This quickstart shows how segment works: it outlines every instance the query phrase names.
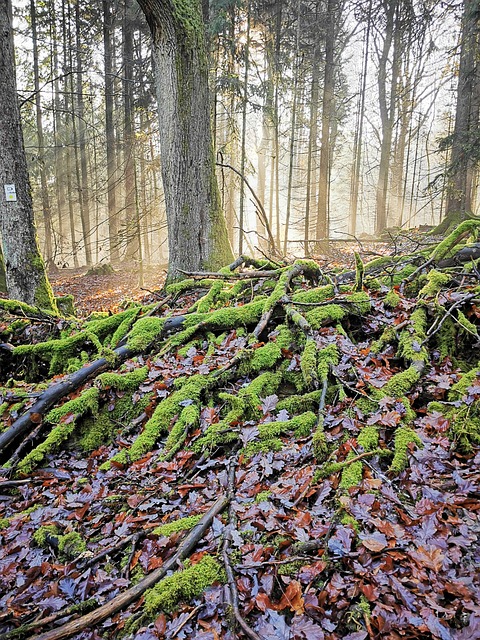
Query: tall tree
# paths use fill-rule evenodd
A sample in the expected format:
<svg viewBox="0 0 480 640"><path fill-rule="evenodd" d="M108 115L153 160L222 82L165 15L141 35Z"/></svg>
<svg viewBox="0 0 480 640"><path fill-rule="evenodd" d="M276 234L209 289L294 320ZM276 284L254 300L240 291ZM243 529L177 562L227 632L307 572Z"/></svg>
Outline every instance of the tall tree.
<svg viewBox="0 0 480 640"><path fill-rule="evenodd" d="M110 260L114 263L119 262L118 229L118 216L116 208L116 194L115 173L116 169L114 117L114 101L113 96L114 90L112 38L113 30L113 19L110 0L103 0L103 39L105 86L105 122L106 144L107 182L107 196Z"/></svg>
<svg viewBox="0 0 480 640"><path fill-rule="evenodd" d="M169 279L180 278L179 269L187 270L210 269L226 264L232 257L232 251L229 243L216 180L211 131L208 92L208 70L202 9L199 0L185 0L180 6L171 0L139 0L152 32L154 48L157 96L161 107L159 111L163 179L169 235Z"/></svg>
<svg viewBox="0 0 480 640"><path fill-rule="evenodd" d="M41 198L43 214L45 239L45 258L48 264L53 265L52 230L51 210L47 178L47 167L45 159L45 153L46 149L45 145L41 99L38 49L37 20L35 0L31 0L30 5L30 13L32 33L33 57L34 82L35 100L36 125L37 133L39 167L41 182Z"/></svg>
<svg viewBox="0 0 480 640"><path fill-rule="evenodd" d="M463 218L472 210L472 175L480 157L479 126L480 92L480 0L464 0L459 71L454 131L453 132L449 172L448 193L446 212L447 220L457 213Z"/></svg>
<svg viewBox="0 0 480 640"><path fill-rule="evenodd" d="M0 227L8 293L10 297L49 310L56 311L56 305L37 243L33 215L32 201L25 154L17 95L13 40L11 0L1 0L0 5L0 188Z"/></svg>

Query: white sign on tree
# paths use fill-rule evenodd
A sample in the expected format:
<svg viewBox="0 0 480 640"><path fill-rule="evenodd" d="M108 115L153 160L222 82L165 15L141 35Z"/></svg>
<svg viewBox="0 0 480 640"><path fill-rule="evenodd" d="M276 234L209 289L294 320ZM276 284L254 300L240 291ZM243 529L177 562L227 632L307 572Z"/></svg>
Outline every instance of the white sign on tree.
<svg viewBox="0 0 480 640"><path fill-rule="evenodd" d="M7 203L8 202L16 202L17 200L16 189L15 184L5 184L4 187L5 195Z"/></svg>

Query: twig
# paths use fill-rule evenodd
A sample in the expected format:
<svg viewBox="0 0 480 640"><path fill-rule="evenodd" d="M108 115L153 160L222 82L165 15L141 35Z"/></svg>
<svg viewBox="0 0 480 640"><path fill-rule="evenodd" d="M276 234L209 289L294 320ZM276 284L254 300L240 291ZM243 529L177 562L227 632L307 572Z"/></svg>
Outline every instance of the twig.
<svg viewBox="0 0 480 640"><path fill-rule="evenodd" d="M432 325L427 335L426 339L422 342L421 346L424 346L429 340L434 335L438 332L445 321L448 317L452 317L456 320L452 315L451 312L462 305L466 302L470 301L475 298L476 294L472 293L467 295L463 298L455 302L450 308L445 310L445 314L438 323L432 332L432 328L436 325Z"/></svg>
<svg viewBox="0 0 480 640"><path fill-rule="evenodd" d="M130 575L130 565L134 557L136 550L136 546L138 542L143 536L141 533L136 533L131 537L132 549L130 553L125 567L122 573L124 578L129 579Z"/></svg>
<svg viewBox="0 0 480 640"><path fill-rule="evenodd" d="M183 628L198 612L204 605L203 604L195 607L189 615L184 619L173 633L172 637L173 639L178 636L178 635Z"/></svg>
<svg viewBox="0 0 480 640"><path fill-rule="evenodd" d="M230 496L222 495L205 514L200 521L185 538L179 547L178 551L160 567L154 570L136 585L127 590L92 612L51 631L46 632L36 636L35 640L62 640L78 633L89 627L94 627L127 606L139 599L146 590L152 587L164 577L168 571L175 569L180 561L185 560L201 539L215 517L224 510L230 500Z"/></svg>

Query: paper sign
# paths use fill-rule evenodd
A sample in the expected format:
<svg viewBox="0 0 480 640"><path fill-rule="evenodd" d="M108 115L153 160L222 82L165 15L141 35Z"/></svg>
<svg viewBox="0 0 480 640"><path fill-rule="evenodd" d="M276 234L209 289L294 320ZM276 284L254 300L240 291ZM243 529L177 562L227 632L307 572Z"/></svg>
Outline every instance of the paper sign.
<svg viewBox="0 0 480 640"><path fill-rule="evenodd" d="M16 202L17 198L15 184L5 184L4 187L5 195L7 203L8 202Z"/></svg>

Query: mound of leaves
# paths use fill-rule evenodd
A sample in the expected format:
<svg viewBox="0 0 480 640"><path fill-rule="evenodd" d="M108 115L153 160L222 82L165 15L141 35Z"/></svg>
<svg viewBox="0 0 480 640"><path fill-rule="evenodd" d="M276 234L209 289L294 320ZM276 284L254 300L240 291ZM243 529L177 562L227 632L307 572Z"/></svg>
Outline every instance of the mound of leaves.
<svg viewBox="0 0 480 640"><path fill-rule="evenodd" d="M406 256L386 257L364 264L358 255L353 271L326 272L310 260L287 265L241 259L216 274L194 274L167 289L160 302L83 322L42 317L38 310L12 304L2 311L0 414L4 425L0 443L4 466L0 486L0 638L102 638L298 639L433 638L461 640L480 638L479 547L480 523L480 369L478 361L480 302L479 273L471 252L478 226L470 221L439 244Z"/></svg>

